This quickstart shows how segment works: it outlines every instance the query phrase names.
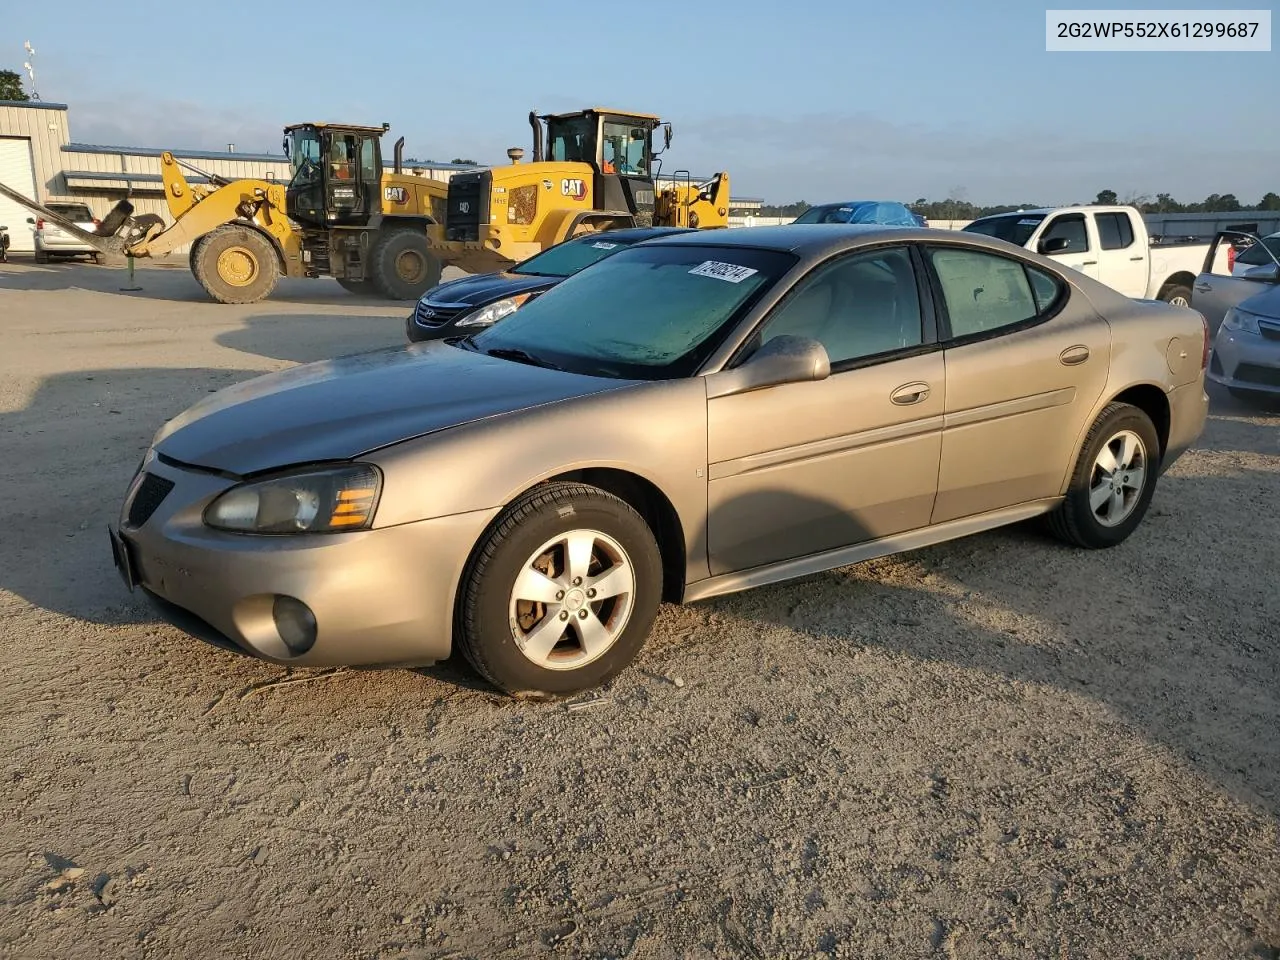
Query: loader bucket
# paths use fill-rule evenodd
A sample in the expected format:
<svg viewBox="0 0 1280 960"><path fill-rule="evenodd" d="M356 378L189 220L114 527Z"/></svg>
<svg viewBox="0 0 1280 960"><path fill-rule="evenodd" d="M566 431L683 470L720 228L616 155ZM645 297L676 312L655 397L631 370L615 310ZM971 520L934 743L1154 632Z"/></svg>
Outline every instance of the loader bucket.
<svg viewBox="0 0 1280 960"><path fill-rule="evenodd" d="M118 235L105 236L95 232L86 231L50 209L5 185L0 182L0 194L38 214L44 219L50 221L64 231L81 240L100 252L117 255L122 255L128 253L126 240ZM128 213L124 213L117 231L131 222ZM132 211L132 205L123 200L111 213L116 214L124 204Z"/></svg>

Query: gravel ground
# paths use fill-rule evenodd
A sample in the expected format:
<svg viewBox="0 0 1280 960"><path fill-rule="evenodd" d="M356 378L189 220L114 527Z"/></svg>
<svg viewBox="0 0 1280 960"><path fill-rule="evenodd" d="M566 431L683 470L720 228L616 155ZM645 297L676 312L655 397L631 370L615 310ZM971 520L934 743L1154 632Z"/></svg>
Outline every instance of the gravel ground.
<svg viewBox="0 0 1280 960"><path fill-rule="evenodd" d="M105 536L140 452L158 425L207 392L263 371L399 341L407 306L350 297L329 281L286 281L272 300L246 308L206 303L185 270L140 270L141 292L124 293L118 268L0 266L0 632L5 656L0 743L0 957L214 957L1039 957L1280 958L1280 598L1273 581L1280 564L1280 420L1217 394L1203 441L1162 480L1146 524L1121 548L1086 554L1020 527L685 608L666 607L639 661L602 693L566 704L532 705L502 699L454 664L427 671L292 671L225 653L160 623L118 583Z"/></svg>

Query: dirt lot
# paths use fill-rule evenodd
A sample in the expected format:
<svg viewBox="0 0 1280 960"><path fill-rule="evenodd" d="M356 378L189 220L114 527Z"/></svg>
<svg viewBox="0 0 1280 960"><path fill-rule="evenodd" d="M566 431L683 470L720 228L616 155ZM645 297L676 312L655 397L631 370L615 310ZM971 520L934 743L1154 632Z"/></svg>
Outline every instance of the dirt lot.
<svg viewBox="0 0 1280 960"><path fill-rule="evenodd" d="M142 292L121 293L122 271L88 266L0 266L0 627L6 667L0 677L0 957L221 957L1100 957L1280 958L1280 512L1280 417L1250 411L1218 393L1203 442L1162 481L1146 525L1120 549L1078 553L1021 528L663 613L642 658L595 701L533 706L501 699L454 665L427 671L292 672L210 648L160 623L122 587L111 566L106 533L139 455L160 423L207 392L265 370L398 342L407 306L352 298L327 281L285 283L273 300L244 309L207 303L185 270L141 270Z"/></svg>

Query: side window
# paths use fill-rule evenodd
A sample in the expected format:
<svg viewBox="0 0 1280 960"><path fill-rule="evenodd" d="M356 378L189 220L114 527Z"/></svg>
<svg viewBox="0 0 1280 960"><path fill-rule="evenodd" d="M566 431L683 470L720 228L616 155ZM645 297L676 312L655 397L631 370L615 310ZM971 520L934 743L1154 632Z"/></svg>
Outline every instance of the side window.
<svg viewBox="0 0 1280 960"><path fill-rule="evenodd" d="M1097 214L1096 221L1102 249L1107 250L1128 248L1134 242L1134 234L1128 214L1124 213Z"/></svg>
<svg viewBox="0 0 1280 960"><path fill-rule="evenodd" d="M1022 263L998 255L962 249L936 247L929 250L929 256L940 283L950 321L952 338L958 338L994 331L1034 318L1042 311Z"/></svg>
<svg viewBox="0 0 1280 960"><path fill-rule="evenodd" d="M365 138L360 144L360 160L361 180L367 184L377 184L380 178L380 173L375 162L375 141L371 138Z"/></svg>
<svg viewBox="0 0 1280 960"><path fill-rule="evenodd" d="M649 171L648 146L648 134L645 129L627 124L607 120L603 125L603 136L602 163L604 172L631 175L647 176Z"/></svg>
<svg viewBox="0 0 1280 960"><path fill-rule="evenodd" d="M761 344L779 335L796 335L818 340L826 348L832 365L920 345L923 341L920 303L915 272L906 247L895 247L843 258L821 267L811 274L766 322L761 334Z"/></svg>
<svg viewBox="0 0 1280 960"><path fill-rule="evenodd" d="M1034 295L1038 313L1043 313L1049 309L1063 292L1062 286L1058 280L1046 272L1034 267L1025 267Z"/></svg>
<svg viewBox="0 0 1280 960"><path fill-rule="evenodd" d="M1087 252L1090 248L1084 214L1065 214L1057 217L1052 221L1041 238L1041 241L1062 237L1069 241L1069 247L1062 253L1076 253Z"/></svg>

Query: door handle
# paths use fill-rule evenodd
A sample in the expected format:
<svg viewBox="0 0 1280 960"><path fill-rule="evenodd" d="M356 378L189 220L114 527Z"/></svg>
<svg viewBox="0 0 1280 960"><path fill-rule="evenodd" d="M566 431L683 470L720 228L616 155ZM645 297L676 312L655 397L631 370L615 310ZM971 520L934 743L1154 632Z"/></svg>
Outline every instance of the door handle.
<svg viewBox="0 0 1280 960"><path fill-rule="evenodd" d="M1095 261L1086 261L1082 262L1081 266L1097 265L1098 261L1094 260Z"/></svg>
<svg viewBox="0 0 1280 960"><path fill-rule="evenodd" d="M1135 256L1129 258L1131 262L1139 262L1145 259L1143 256Z"/></svg>
<svg viewBox="0 0 1280 960"><path fill-rule="evenodd" d="M1089 347L1082 345L1074 345L1063 350L1060 354L1060 362L1065 365L1077 365L1087 361L1090 355Z"/></svg>
<svg viewBox="0 0 1280 960"><path fill-rule="evenodd" d="M891 393L891 402L898 405L907 405L922 402L930 395L931 389L927 383L921 382L913 382L899 387Z"/></svg>
<svg viewBox="0 0 1280 960"><path fill-rule="evenodd" d="M1213 287L1207 283L1202 282L1194 284L1194 289L1197 291L1207 293L1212 291Z"/></svg>

